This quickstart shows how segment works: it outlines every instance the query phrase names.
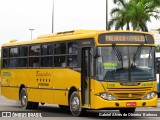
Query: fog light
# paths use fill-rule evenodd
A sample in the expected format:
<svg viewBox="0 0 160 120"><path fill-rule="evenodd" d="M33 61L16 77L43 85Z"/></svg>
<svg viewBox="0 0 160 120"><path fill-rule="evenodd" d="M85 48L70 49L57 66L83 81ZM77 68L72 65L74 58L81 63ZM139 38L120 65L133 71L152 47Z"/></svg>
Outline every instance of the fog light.
<svg viewBox="0 0 160 120"><path fill-rule="evenodd" d="M115 103L115 104L118 108L119 104L119 103Z"/></svg>
<svg viewBox="0 0 160 120"><path fill-rule="evenodd" d="M144 102L143 101L142 106L145 106L146 104L146 102Z"/></svg>

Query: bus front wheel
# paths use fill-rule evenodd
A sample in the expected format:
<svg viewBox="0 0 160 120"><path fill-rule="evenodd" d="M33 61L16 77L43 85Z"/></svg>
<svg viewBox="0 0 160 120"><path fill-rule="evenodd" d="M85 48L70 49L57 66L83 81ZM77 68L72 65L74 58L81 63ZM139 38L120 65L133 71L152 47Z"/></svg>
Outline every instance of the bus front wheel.
<svg viewBox="0 0 160 120"><path fill-rule="evenodd" d="M70 110L73 116L77 116L75 117L81 116L84 111L82 110L81 101L80 103L80 98L77 91L75 91L71 94L70 99Z"/></svg>

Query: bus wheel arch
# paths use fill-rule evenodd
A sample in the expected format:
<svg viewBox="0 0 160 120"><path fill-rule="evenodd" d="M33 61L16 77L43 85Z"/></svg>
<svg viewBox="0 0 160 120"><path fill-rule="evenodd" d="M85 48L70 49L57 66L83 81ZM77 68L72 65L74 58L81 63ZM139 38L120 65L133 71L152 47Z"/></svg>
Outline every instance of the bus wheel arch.
<svg viewBox="0 0 160 120"><path fill-rule="evenodd" d="M20 97L21 91L22 89L26 87L25 86L23 83L20 87L19 92L19 99L20 101Z"/></svg>
<svg viewBox="0 0 160 120"><path fill-rule="evenodd" d="M22 87L21 91L20 89L20 93L19 97L20 95L20 100L22 109L30 109L32 105L31 102L28 102L28 96L27 91L25 87Z"/></svg>
<svg viewBox="0 0 160 120"><path fill-rule="evenodd" d="M72 86L69 90L68 97L68 106L70 103L70 98L72 94L74 91L78 91L76 87Z"/></svg>
<svg viewBox="0 0 160 120"><path fill-rule="evenodd" d="M27 90L25 86L26 85L21 85L19 91L19 101L20 99L22 109L37 109L39 105L39 103L37 102L32 102L28 101L28 95Z"/></svg>

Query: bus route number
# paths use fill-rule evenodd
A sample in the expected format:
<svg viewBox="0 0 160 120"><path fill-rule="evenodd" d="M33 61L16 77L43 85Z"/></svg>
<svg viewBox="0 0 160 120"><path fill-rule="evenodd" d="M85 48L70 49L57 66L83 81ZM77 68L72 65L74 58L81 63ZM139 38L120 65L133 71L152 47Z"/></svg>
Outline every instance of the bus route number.
<svg viewBox="0 0 160 120"><path fill-rule="evenodd" d="M115 84L107 84L107 87L115 87Z"/></svg>

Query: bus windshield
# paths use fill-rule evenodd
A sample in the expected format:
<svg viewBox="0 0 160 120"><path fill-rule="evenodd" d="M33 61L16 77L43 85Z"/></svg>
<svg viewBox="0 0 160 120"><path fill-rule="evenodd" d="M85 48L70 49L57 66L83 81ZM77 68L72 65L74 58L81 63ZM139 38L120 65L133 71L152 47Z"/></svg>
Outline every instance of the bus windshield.
<svg viewBox="0 0 160 120"><path fill-rule="evenodd" d="M98 47L98 57L96 60L96 76L98 80L109 81L120 81L118 82L127 81L144 81L155 80L155 49L154 47L138 46L111 46L109 47Z"/></svg>

